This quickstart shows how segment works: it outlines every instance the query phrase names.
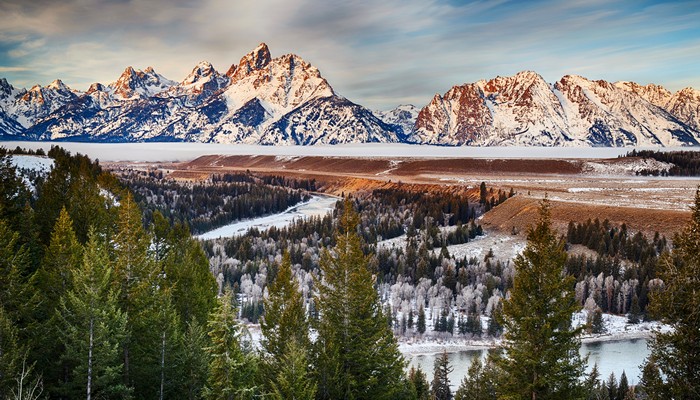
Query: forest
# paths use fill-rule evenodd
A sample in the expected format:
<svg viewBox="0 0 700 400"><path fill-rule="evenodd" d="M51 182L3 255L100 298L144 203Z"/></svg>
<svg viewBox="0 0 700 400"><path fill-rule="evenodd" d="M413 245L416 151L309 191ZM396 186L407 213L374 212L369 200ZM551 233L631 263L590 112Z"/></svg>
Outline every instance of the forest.
<svg viewBox="0 0 700 400"><path fill-rule="evenodd" d="M638 172L637 175L652 176L700 176L700 156L697 152L691 151L671 151L639 150L634 149L627 153L625 157L633 157L650 158L659 161L672 164L672 166L666 170L651 170L645 169Z"/></svg>
<svg viewBox="0 0 700 400"><path fill-rule="evenodd" d="M201 192L232 200L255 193L268 213L275 189L304 197L315 183L246 175L216 177L210 186L197 189L155 177L121 179L85 156L54 147L46 154L55 164L45 177L16 170L3 150L0 169L0 398L70 398L341 399L608 398L695 398L698 390L697 319L700 300L693 288L699 278L700 195L696 197L691 224L673 240L674 249L659 235L651 239L598 220L571 224L565 237L551 229L546 198L541 205L539 218L528 231L527 248L513 261L501 262L491 251L482 259L452 257L449 247L474 240L484 233L476 218L516 194L481 185L477 199L461 195L416 193L402 190L377 190L343 200L329 217L298 220L288 227L260 232L252 228L245 236L202 242L192 239L186 213L165 215L159 208L171 203L159 199L168 190L168 199L188 198L190 208L197 208ZM584 307L592 317L604 312L628 315L630 319L659 318L672 325L673 331L655 336L640 385L629 387L625 377L603 381L595 372L586 375L577 351L582 329L601 329L593 317L587 327L571 327L571 315ZM429 331L442 336L500 336L502 345L483 362L476 361L453 395L446 377L450 367L445 355L436 362L431 381L423 370L408 370L397 346L397 337L422 335ZM247 322L259 322L262 337L257 342L248 331ZM569 256L566 250L576 246L588 249L583 255ZM406 246L386 245L388 239L402 239ZM139 201L132 190L145 188ZM236 196L219 189L240 190Z"/></svg>

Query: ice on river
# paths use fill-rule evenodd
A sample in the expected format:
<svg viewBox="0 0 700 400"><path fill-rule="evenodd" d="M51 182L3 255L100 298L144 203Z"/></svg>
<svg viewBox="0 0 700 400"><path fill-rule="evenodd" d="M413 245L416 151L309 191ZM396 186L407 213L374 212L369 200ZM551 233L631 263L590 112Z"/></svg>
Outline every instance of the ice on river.
<svg viewBox="0 0 700 400"><path fill-rule="evenodd" d="M338 199L334 197L322 195L314 195L310 200L291 207L281 213L266 216L237 222L221 227L197 236L198 239L205 240L214 239L222 237L231 237L243 235L251 228L256 228L260 230L266 230L272 227L282 228L290 224L297 218L309 218L313 216L324 216L333 210Z"/></svg>

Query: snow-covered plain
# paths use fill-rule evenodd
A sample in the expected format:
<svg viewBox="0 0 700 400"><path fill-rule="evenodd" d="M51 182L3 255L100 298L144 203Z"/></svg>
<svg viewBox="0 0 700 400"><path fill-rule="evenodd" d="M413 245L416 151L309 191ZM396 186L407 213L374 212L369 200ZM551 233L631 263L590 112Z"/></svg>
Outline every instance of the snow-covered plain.
<svg viewBox="0 0 700 400"><path fill-rule="evenodd" d="M0 141L0 146L10 148L18 146L31 149L43 148L47 152L51 146L58 145L74 153L78 152L103 161L183 161L210 154L239 155L308 156L387 157L442 158L457 158L462 157L492 159L506 158L511 159L587 159L614 158L625 154L634 148L620 148L601 147L597 148L549 147L452 147L423 145L371 143L361 144L301 146L271 146L192 143L105 143ZM700 147L689 147L677 148L652 148L659 151L688 150L700 151Z"/></svg>
<svg viewBox="0 0 700 400"><path fill-rule="evenodd" d="M198 239L205 240L214 239L224 237L231 237L243 235L251 228L256 228L260 230L266 230L272 227L282 228L288 225L298 218L309 218L313 216L324 216L333 210L338 199L334 197L328 196L314 195L310 200L288 208L284 212L263 217L250 219L230 224L213 230L197 236Z"/></svg>

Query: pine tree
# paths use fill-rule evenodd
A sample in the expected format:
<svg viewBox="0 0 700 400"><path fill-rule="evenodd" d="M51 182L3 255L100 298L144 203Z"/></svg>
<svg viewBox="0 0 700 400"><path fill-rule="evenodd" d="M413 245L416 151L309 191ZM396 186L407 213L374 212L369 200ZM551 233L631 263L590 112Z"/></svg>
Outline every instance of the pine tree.
<svg viewBox="0 0 700 400"><path fill-rule="evenodd" d="M700 215L700 188L695 196L691 219L682 232L674 237L674 247L673 254L665 254L660 258L657 269L657 275L664 283L663 290L650 292L650 304L651 312L673 328L668 333L657 332L649 344L651 351L650 359L653 359L665 381L664 385L645 388L651 397L665 395L669 398L683 399L700 398L700 289Z"/></svg>
<svg viewBox="0 0 700 400"><path fill-rule="evenodd" d="M550 203L546 198L541 202L539 218L535 226L529 228L526 249L514 260L516 274L509 298L503 302L502 318L505 331L502 357L497 357L497 364L504 374L499 390L504 397L526 399L583 399L585 395L580 379L584 371L584 363L579 356L580 340L578 336L581 329L571 329L572 314L579 308L574 297L574 277L565 275L566 254L563 241L558 238L550 225Z"/></svg>
<svg viewBox="0 0 700 400"><path fill-rule="evenodd" d="M204 326L199 324L196 320L192 320L187 324L186 329L182 337L182 343L181 350L177 356L177 364L181 374L181 378L178 392L185 398L189 400L194 400L202 398L202 394L207 380L208 368L210 360L206 350L210 345L209 338Z"/></svg>
<svg viewBox="0 0 700 400"><path fill-rule="evenodd" d="M233 295L228 287L219 299L218 304L210 317L209 326L209 336L211 340L211 346L206 349L210 358L209 373L204 397L210 400L233 400L253 398L257 389L255 386L256 364L251 354L245 351L242 347L240 339L241 333L241 328L236 317L237 311L233 304Z"/></svg>
<svg viewBox="0 0 700 400"><path fill-rule="evenodd" d="M309 324L305 312L303 299L297 282L292 273L291 260L289 253L285 253L275 279L268 289L268 296L264 303L265 314L261 323L263 337L261 341L264 356L262 366L264 379L268 385L278 382L280 378L284 378L289 386L285 388L277 386L274 391L269 387L273 393L282 393L303 395L308 394L312 387L296 380L301 379L310 380L309 365L300 365L301 361L306 362L311 344L308 334L309 330ZM281 370L298 375L297 377L279 377ZM285 370L287 362L296 362L293 371ZM289 390L301 390L301 393ZM315 393L315 385L312 392Z"/></svg>
<svg viewBox="0 0 700 400"><path fill-rule="evenodd" d="M150 289L157 274L156 266L149 254L150 239L143 227L141 220L141 214L131 194L127 193L121 202L118 212L116 235L114 239L114 274L113 285L120 295L119 301L120 307L127 317L127 335L123 341L122 348L124 385L135 388L138 393L145 389L134 381L143 378L143 374L132 374L132 370L135 366L142 369L147 367L149 354L159 341L153 336L153 324L146 312L150 305ZM137 359L143 354L147 359Z"/></svg>
<svg viewBox="0 0 700 400"><path fill-rule="evenodd" d="M666 388L660 374L659 368L651 357L645 364L642 371L642 376L637 387L641 399L656 400L667 399L671 397L666 393Z"/></svg>
<svg viewBox="0 0 700 400"><path fill-rule="evenodd" d="M617 396L616 400L625 400L627 397L628 393L630 389L627 377L625 372L623 370L620 380L617 391Z"/></svg>
<svg viewBox="0 0 700 400"><path fill-rule="evenodd" d="M295 338L291 338L286 344L284 351L277 364L279 368L276 372L273 379L270 383L272 388L271 397L276 400L311 400L315 398L317 386L309 373L308 351L306 347L300 346Z"/></svg>
<svg viewBox="0 0 700 400"><path fill-rule="evenodd" d="M61 329L60 324L56 316L60 298L72 288L72 272L80 268L82 248L77 239L72 227L72 222L66 210L62 209L57 220L43 261L30 280L33 293L30 303L32 307L32 337L34 358L40 366L44 367L43 374L45 383L50 391L54 391L59 384L66 366L55 364L64 350L61 341L53 340L46 340L46 337L59 337Z"/></svg>
<svg viewBox="0 0 700 400"><path fill-rule="evenodd" d="M65 348L63 359L70 367L70 377L64 388L65 393L68 397L77 398L85 394L87 399L96 398L127 398L130 390L121 383L120 377L122 365L119 355L120 344L126 333L126 315L118 308L118 291L110 287L112 270L104 242L100 242L96 233L92 230L84 251L81 268L72 271L72 288L60 300L60 316L63 326L61 339Z"/></svg>
<svg viewBox="0 0 700 400"><path fill-rule="evenodd" d="M477 356L473 360L455 395L455 400L496 400L496 373L493 365L488 360L485 366Z"/></svg>
<svg viewBox="0 0 700 400"><path fill-rule="evenodd" d="M412 366L409 372L408 378L415 392L417 400L428 400L430 397L430 386L428 382L426 374L420 368L416 368Z"/></svg>
<svg viewBox="0 0 700 400"><path fill-rule="evenodd" d="M431 386L431 399L438 400L452 400L453 396L450 388L449 379L449 375L454 369L449 363L447 352L443 351L441 355L437 357L434 363L434 371L433 380Z"/></svg>
<svg viewBox="0 0 700 400"><path fill-rule="evenodd" d="M637 294L635 293L632 298L630 309L628 315L628 322L632 324L636 324L639 323L641 314L641 310L639 304L639 300Z"/></svg>
<svg viewBox="0 0 700 400"><path fill-rule="evenodd" d="M24 308L25 277L28 264L28 254L26 246L20 244L20 238L18 233L12 230L5 220L0 219L0 304L4 309L7 317L14 321L16 321L22 317L24 313Z"/></svg>
<svg viewBox="0 0 700 400"><path fill-rule="evenodd" d="M322 253L320 264L324 279L319 285L319 293L316 301L320 314L317 330L319 335L315 345L318 391L317 397L324 399L392 399L405 390L406 384L403 373L404 361L382 309L375 286L375 280L368 267L368 261L362 251L361 240L357 232L358 218L350 201L346 199L337 234L334 254L327 250Z"/></svg>
<svg viewBox="0 0 700 400"><path fill-rule="evenodd" d="M289 253L285 253L275 279L268 289L268 296L264 303L265 314L261 324L261 328L263 336L261 343L264 352L273 358L280 358L285 353L286 343L292 340L302 349L309 349L310 341L308 337L309 326L306 315L302 296L297 282L292 273L291 260Z"/></svg>
<svg viewBox="0 0 700 400"><path fill-rule="evenodd" d="M19 370L21 363L23 350L20 346L18 335L18 330L16 325L5 312L0 304L0 399L10 398L10 394L15 382L15 376Z"/></svg>
<svg viewBox="0 0 700 400"><path fill-rule="evenodd" d="M426 320L425 311L423 305L421 304L419 308L418 314L417 325L417 329L418 331L421 335L425 333L426 329Z"/></svg>

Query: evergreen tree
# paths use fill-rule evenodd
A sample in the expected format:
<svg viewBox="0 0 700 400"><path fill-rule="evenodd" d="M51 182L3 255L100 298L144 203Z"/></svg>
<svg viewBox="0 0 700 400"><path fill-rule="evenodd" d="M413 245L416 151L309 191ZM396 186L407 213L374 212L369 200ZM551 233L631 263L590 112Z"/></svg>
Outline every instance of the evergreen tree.
<svg viewBox="0 0 700 400"><path fill-rule="evenodd" d="M72 272L80 268L82 247L79 243L72 228L72 222L66 210L62 209L56 222L47 251L39 268L30 279L33 295L30 303L32 307L32 317L33 355L39 366L43 366L43 373L44 381L50 392L54 392L63 376L66 366L56 364L64 350L61 341L55 340L46 340L46 337L59 337L62 328L56 314L59 305L59 301L72 287Z"/></svg>
<svg viewBox="0 0 700 400"><path fill-rule="evenodd" d="M150 304L149 292L156 275L155 266L148 253L150 239L143 227L141 220L141 214L131 194L127 193L120 205L118 214L116 234L114 241L114 250L115 256L113 285L120 295L119 301L121 310L127 315L127 335L124 339L122 349L124 381L125 385L132 387L135 383L134 379L143 378L143 375L137 377L131 373L134 366L145 369L148 362L148 355L157 344L156 340L153 335L153 324L146 312ZM136 387L137 393L142 391L144 387ZM141 355L145 355L147 359L137 360Z"/></svg>
<svg viewBox="0 0 700 400"><path fill-rule="evenodd" d="M430 397L430 386L428 382L426 374L420 368L416 368L412 366L409 372L408 378L415 392L417 400L428 400Z"/></svg>
<svg viewBox="0 0 700 400"><path fill-rule="evenodd" d="M22 179L18 175L8 156L0 155L0 218L6 221L12 230L19 231L21 226L28 221L22 221L23 212L25 205L29 202L30 194Z"/></svg>
<svg viewBox="0 0 700 400"><path fill-rule="evenodd" d="M635 293L632 298L630 309L628 315L628 322L632 324L636 324L640 322L641 310L639 304L639 300L637 294Z"/></svg>
<svg viewBox="0 0 700 400"><path fill-rule="evenodd" d="M670 398L666 392L666 388L660 374L659 368L653 360L653 358L649 358L645 364L642 371L642 375L639 383L637 386L640 398L646 400L661 400Z"/></svg>
<svg viewBox="0 0 700 400"><path fill-rule="evenodd" d="M304 308L303 299L297 282L292 273L291 260L289 253L285 253L276 277L268 289L268 296L264 303L265 314L261 323L262 338L261 345L265 353L273 358L281 358L285 351L286 343L292 340L302 349L309 349L310 341L308 337L309 326Z"/></svg>
<svg viewBox="0 0 700 400"><path fill-rule="evenodd" d="M426 320L425 311L423 305L421 304L419 308L418 314L417 325L417 329L418 331L421 335L425 333L426 329Z"/></svg>
<svg viewBox="0 0 700 400"><path fill-rule="evenodd" d="M209 269L209 261L199 241L191 237L190 232L186 225L176 224L171 230L170 227L157 229L155 225L160 221L161 224L166 222L158 218L156 212L154 216L154 257L162 263L161 269L166 278L165 284L170 288L173 304L183 325L195 318L199 324L206 324L208 316L216 302L217 285L214 277Z"/></svg>
<svg viewBox="0 0 700 400"><path fill-rule="evenodd" d="M271 382L272 391L271 397L276 400L311 400L315 398L317 387L309 373L308 351L306 347L300 346L295 338L291 338L286 344L284 351L281 358L278 363L279 368Z"/></svg>
<svg viewBox="0 0 700 400"><path fill-rule="evenodd" d="M322 399L393 399L407 388L403 373L404 361L384 314L375 286L375 280L368 267L368 260L363 254L360 237L357 233L358 218L350 201L346 200L336 236L336 246L333 254L326 249L322 254L320 265L324 279L319 285L319 293L316 301L320 314L317 330L316 350L317 360L318 397Z"/></svg>
<svg viewBox="0 0 700 400"><path fill-rule="evenodd" d="M20 244L20 238L18 233L12 230L5 220L0 219L0 306L4 308L7 317L13 321L17 321L23 317L24 311L25 276L28 265L28 254L26 246Z"/></svg>
<svg viewBox="0 0 700 400"><path fill-rule="evenodd" d="M625 372L623 370L620 380L617 391L617 396L616 400L625 400L627 397L628 393L630 389L627 377Z"/></svg>
<svg viewBox="0 0 700 400"><path fill-rule="evenodd" d="M682 399L700 398L700 289L700 225L700 188L695 196L691 219L682 232L674 237L674 247L673 254L666 254L660 258L656 274L664 283L663 290L651 292L650 310L664 322L671 325L672 329L668 332L657 332L649 344L651 351L650 359L653 359L665 381L663 385L645 388L651 397L665 395L669 398Z"/></svg>
<svg viewBox="0 0 700 400"><path fill-rule="evenodd" d="M455 400L496 400L496 373L493 366L489 360L484 366L479 357L473 359L471 364L455 395Z"/></svg>
<svg viewBox="0 0 700 400"><path fill-rule="evenodd" d="M514 261L516 274L509 298L504 300L502 318L505 331L502 357L497 357L497 364L504 374L499 390L503 397L525 399L583 399L585 395L580 379L584 371L584 364L579 355L580 340L578 336L581 329L571 329L571 316L578 308L574 295L574 277L565 275L566 254L563 241L558 238L550 225L550 203L546 198L541 202L539 218L535 226L528 229L527 247Z"/></svg>
<svg viewBox="0 0 700 400"><path fill-rule="evenodd" d="M65 348L63 359L70 367L70 376L63 389L65 394L72 399L85 395L88 400L92 398L127 398L130 390L121 383L120 377L122 365L119 355L119 348L126 331L126 315L118 308L118 291L110 287L112 270L105 246L92 231L84 251L82 267L72 271L72 287L60 300L60 316L63 326L61 339Z"/></svg>
<svg viewBox="0 0 700 400"><path fill-rule="evenodd" d="M603 321L603 313L600 307L596 307L593 311L589 313L589 317L590 321L589 322L590 328L592 333L596 334L600 334L605 332L605 327Z"/></svg>
<svg viewBox="0 0 700 400"><path fill-rule="evenodd" d="M449 363L447 352L445 351L434 361L434 373L431 388L431 399L440 400L452 400L453 396L450 388L449 379L449 374L453 371L453 367Z"/></svg>
<svg viewBox="0 0 700 400"><path fill-rule="evenodd" d="M253 398L256 392L255 381L256 369L256 363L251 354L243 349L240 338L241 334L241 328L236 317L237 311L233 304L233 295L228 287L219 299L218 304L210 317L209 326L209 336L211 340L211 346L206 349L210 358L209 373L204 397L210 400L233 400Z"/></svg>
<svg viewBox="0 0 700 400"><path fill-rule="evenodd" d="M18 333L16 325L8 316L0 304L0 399L10 398L10 394L15 382L15 377L21 365L23 351L19 344Z"/></svg>
<svg viewBox="0 0 700 400"><path fill-rule="evenodd" d="M616 377L614 373L611 373L607 381L607 386L608 396L610 400L618 400L618 383Z"/></svg>
<svg viewBox="0 0 700 400"><path fill-rule="evenodd" d="M196 320L192 320L187 324L186 329L182 337L182 345L179 352L177 362L178 367L181 372L180 388L177 392L181 394L181 397L190 400L194 400L202 398L202 394L207 380L208 368L210 361L206 350L210 345L209 338L204 326L199 324Z"/></svg>
<svg viewBox="0 0 700 400"><path fill-rule="evenodd" d="M308 336L309 326L304 307L303 299L297 282L292 273L291 258L289 253L285 253L275 279L268 289L268 296L264 303L265 314L261 323L261 329L263 336L261 343L264 355L262 367L265 383L276 385L269 388L272 392L302 397L316 391L315 386L308 385L298 380L310 380L308 364L302 366L301 362L306 362L311 343ZM279 376L282 371L298 376ZM275 382L281 385L278 379L284 379L286 383L280 387ZM290 366L288 362L297 363Z"/></svg>

